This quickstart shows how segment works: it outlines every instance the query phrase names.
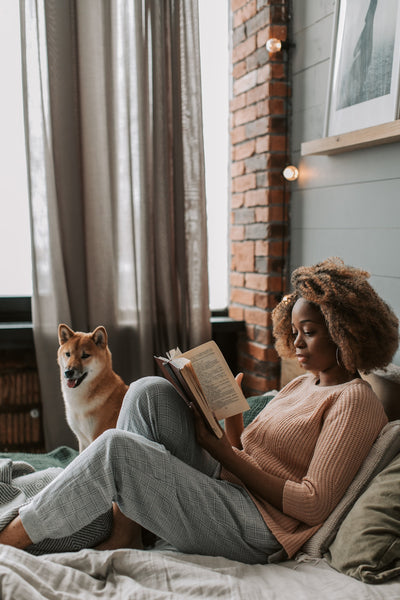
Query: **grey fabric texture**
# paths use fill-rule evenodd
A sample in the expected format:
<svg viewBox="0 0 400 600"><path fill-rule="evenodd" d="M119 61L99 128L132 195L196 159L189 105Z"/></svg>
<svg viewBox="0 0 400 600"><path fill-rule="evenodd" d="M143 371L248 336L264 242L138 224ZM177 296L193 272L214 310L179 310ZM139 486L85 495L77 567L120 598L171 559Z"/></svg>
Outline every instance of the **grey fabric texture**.
<svg viewBox="0 0 400 600"><path fill-rule="evenodd" d="M182 552L222 556L248 563L264 562L281 547L266 525L252 500L244 488L219 479L220 465L196 443L192 414L170 384L161 378L150 377L133 383L125 397L117 428L106 432L96 440L66 468L64 472L19 512L29 537L37 544L45 538L67 538L86 527L110 508L113 501L117 503L124 514Z"/></svg>
<svg viewBox="0 0 400 600"><path fill-rule="evenodd" d="M29 463L21 461L14 461L3 457L0 461L0 531L12 520L17 516L21 507L29 503L31 499L53 481L63 471L63 467L51 467L37 472ZM36 555L66 551L74 551L94 546L106 538L111 533L112 519L112 511L107 511L86 527L70 536L57 539L45 539L40 542L29 547L27 551Z"/></svg>
<svg viewBox="0 0 400 600"><path fill-rule="evenodd" d="M366 488L373 477L385 467L400 450L400 421L394 421L387 424L382 430L342 499L321 527L304 545L302 549L309 555L316 558L322 557L335 537L344 519L358 498Z"/></svg>

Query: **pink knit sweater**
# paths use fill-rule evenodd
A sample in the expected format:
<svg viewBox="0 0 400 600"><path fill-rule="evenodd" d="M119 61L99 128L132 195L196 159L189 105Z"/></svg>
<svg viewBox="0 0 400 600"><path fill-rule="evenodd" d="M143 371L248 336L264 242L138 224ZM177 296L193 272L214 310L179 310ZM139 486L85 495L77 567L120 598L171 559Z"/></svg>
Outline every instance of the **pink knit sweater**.
<svg viewBox="0 0 400 600"><path fill-rule="evenodd" d="M283 492L283 512L277 509L264 500L256 496L252 497L267 525L291 558L322 524L339 501L354 477L379 433L387 421L382 405L368 383L358 378L347 383L333 386L319 386L314 375L306 374L294 379L276 396L244 431L241 438L243 449L237 451L246 460L262 469L286 480ZM223 468L221 478L240 484L238 479Z"/></svg>

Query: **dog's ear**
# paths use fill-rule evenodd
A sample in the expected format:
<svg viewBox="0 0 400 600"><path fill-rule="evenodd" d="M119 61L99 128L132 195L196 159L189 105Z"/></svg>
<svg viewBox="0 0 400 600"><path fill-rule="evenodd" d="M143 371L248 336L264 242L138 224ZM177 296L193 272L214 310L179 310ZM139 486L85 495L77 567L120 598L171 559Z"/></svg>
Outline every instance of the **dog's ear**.
<svg viewBox="0 0 400 600"><path fill-rule="evenodd" d="M107 347L107 334L106 330L103 326L99 326L94 330L92 334L92 338L95 344L103 348Z"/></svg>
<svg viewBox="0 0 400 600"><path fill-rule="evenodd" d="M75 332L66 325L64 324L59 324L58 329L58 334L59 344L61 345L65 343L74 335L75 335Z"/></svg>

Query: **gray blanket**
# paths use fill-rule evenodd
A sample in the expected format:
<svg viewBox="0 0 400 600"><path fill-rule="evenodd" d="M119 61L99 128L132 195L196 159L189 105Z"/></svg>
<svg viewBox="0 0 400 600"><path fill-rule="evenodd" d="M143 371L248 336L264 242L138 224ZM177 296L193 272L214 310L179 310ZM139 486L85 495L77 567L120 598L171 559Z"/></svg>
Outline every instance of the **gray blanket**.
<svg viewBox="0 0 400 600"><path fill-rule="evenodd" d="M40 491L44 488L64 470L58 467L53 467L43 470L37 471L29 464L23 461L14 461L9 458L0 458L0 530L4 528L18 513L21 506L27 503ZM108 537L111 531L112 521L112 511L99 517L90 524L70 537L55 539L46 539L29 547L27 551L36 555L48 553L76 551L85 548L93 547Z"/></svg>

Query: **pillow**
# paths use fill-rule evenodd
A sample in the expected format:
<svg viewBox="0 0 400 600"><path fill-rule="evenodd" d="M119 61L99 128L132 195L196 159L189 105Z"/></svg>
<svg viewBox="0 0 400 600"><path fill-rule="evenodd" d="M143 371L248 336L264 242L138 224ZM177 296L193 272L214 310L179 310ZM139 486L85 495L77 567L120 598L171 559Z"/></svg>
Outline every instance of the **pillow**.
<svg viewBox="0 0 400 600"><path fill-rule="evenodd" d="M263 395L259 396L253 396L246 399L248 403L250 408L246 411L243 414L244 427L251 423L254 419L263 409L267 405L269 401L273 399L277 393L275 389L274 391L268 392Z"/></svg>
<svg viewBox="0 0 400 600"><path fill-rule="evenodd" d="M400 420L387 423L374 443L370 451L352 482L339 503L316 533L303 545L302 550L312 557L318 558L322 557L333 540L343 520L356 501L373 477L389 464L395 455L400 452Z"/></svg>
<svg viewBox="0 0 400 600"><path fill-rule="evenodd" d="M326 557L328 561L335 569L360 580L366 583L381 583L400 575L400 454L398 454L383 471L378 474L357 501L343 522L334 541L330 546Z"/></svg>

